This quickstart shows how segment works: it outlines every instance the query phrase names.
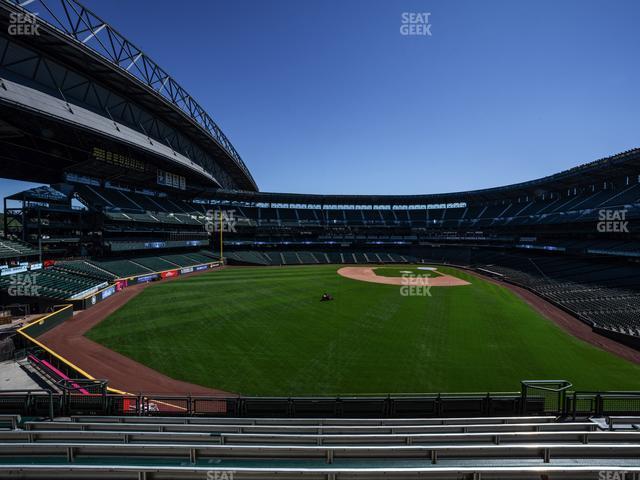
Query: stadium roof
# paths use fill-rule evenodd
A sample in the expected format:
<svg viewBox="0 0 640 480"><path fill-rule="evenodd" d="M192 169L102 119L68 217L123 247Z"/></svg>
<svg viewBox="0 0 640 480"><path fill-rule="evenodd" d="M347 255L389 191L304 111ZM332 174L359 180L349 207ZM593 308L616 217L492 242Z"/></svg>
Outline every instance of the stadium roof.
<svg viewBox="0 0 640 480"><path fill-rule="evenodd" d="M504 186L485 189L457 192L417 195L333 195L222 191L216 192L215 197L222 200L275 203L344 204L419 204L498 200L526 196L537 196L547 192L554 192L582 185L589 185L625 175L636 174L640 171L640 147L608 157L580 165L570 169L538 179Z"/></svg>
<svg viewBox="0 0 640 480"><path fill-rule="evenodd" d="M63 202L69 202L67 196L55 189L49 186L39 186L23 191L19 192L8 197L5 198L8 200L31 201Z"/></svg>
<svg viewBox="0 0 640 480"><path fill-rule="evenodd" d="M232 144L217 124L198 102L172 77L140 49L129 41L110 25L75 0L0 0L9 11L33 13L39 21L39 35L29 35L29 41L51 55L80 70L99 74L100 80L116 91L123 91L143 106L172 122L184 133L197 141L232 174L244 189L257 191L257 186L249 170Z"/></svg>

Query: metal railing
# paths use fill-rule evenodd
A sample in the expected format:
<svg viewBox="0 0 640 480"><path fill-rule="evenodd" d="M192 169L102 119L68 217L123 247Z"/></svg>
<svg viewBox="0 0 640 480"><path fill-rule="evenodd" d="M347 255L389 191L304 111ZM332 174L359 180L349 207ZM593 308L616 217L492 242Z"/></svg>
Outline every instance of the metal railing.
<svg viewBox="0 0 640 480"><path fill-rule="evenodd" d="M568 399L567 414L569 414L574 418L582 416L636 415L640 415L640 392L634 391L607 391L603 392L591 391L577 392L571 392Z"/></svg>
<svg viewBox="0 0 640 480"><path fill-rule="evenodd" d="M40 389L38 390L0 390L0 413L11 414L41 416L46 417L52 420L61 413L61 399L59 394L55 394L51 390Z"/></svg>
<svg viewBox="0 0 640 480"><path fill-rule="evenodd" d="M71 389L59 393L48 390L0 391L0 414L17 414L49 417L77 415L128 416L237 417L255 418L264 417L295 418L407 418L430 417L434 418L519 416L524 415L551 415L563 417L581 417L615 415L640 415L640 392L584 392L544 387L549 396L542 398L526 389L520 393L451 394L373 397L368 396L338 397L245 397L152 394L124 395L107 393L103 382L97 381L92 384L96 389L89 394L80 394ZM87 380L78 380L79 385L88 386Z"/></svg>
<svg viewBox="0 0 640 480"><path fill-rule="evenodd" d="M555 413L560 412L565 413L567 405L566 400L568 390L572 387L571 383L565 380L523 380L521 383L521 414L526 415L531 407L537 412L541 407L543 411Z"/></svg>

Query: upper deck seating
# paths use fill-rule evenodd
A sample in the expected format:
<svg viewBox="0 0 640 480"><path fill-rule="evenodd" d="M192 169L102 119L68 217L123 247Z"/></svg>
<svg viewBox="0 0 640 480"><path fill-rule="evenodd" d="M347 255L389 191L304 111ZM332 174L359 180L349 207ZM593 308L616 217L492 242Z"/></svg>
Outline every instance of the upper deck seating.
<svg viewBox="0 0 640 480"><path fill-rule="evenodd" d="M17 258L25 257L30 256L34 256L38 255L38 251L29 245L20 241L4 239L0 239L0 259Z"/></svg>

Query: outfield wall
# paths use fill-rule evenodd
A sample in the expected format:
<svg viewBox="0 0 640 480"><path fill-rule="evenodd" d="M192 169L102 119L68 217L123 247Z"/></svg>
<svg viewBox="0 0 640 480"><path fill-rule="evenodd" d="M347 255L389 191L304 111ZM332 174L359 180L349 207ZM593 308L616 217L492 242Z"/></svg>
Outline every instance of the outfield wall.
<svg viewBox="0 0 640 480"><path fill-rule="evenodd" d="M26 351L26 355L33 355L40 359L44 360L70 378L80 378L93 380L93 377L83 370L55 352L36 339L41 335L73 317L73 304L59 305L55 311L36 320L18 329L17 332L22 339L23 347Z"/></svg>
<svg viewBox="0 0 640 480"><path fill-rule="evenodd" d="M142 284L166 279L203 271L220 267L225 263L218 261L187 267L177 267L173 269L134 276L116 279L113 284L79 299L71 301L75 309L80 310L89 308L105 300L123 289L133 285Z"/></svg>
<svg viewBox="0 0 640 480"><path fill-rule="evenodd" d="M224 263L219 261L189 267L185 267L128 278L116 280L114 284L108 286L84 298L65 305L56 306L54 312L44 316L16 330L21 340L21 346L26 352L26 356L30 355L44 362L70 379L97 380L93 376L57 353L39 341L38 337L73 317L74 309L86 309L114 295L131 284L141 284L209 270L220 266ZM108 387L109 393L120 394L126 394L126 392Z"/></svg>
<svg viewBox="0 0 640 480"><path fill-rule="evenodd" d="M60 324L69 319L73 316L73 305L69 304L57 306L55 311L36 320L24 326L17 330L18 333L34 338L36 338Z"/></svg>
<svg viewBox="0 0 640 480"><path fill-rule="evenodd" d="M640 350L640 338L609 330L593 326L593 331L601 335L628 346L637 350Z"/></svg>

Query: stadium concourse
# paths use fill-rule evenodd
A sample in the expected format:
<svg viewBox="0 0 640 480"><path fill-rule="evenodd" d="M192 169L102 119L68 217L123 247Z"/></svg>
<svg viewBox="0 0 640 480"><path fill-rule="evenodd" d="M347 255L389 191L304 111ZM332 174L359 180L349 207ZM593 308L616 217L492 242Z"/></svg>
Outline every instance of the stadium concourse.
<svg viewBox="0 0 640 480"><path fill-rule="evenodd" d="M534 325L553 333L527 345L529 330L516 336L523 355L551 339L565 346L582 372L600 366L606 373L589 381L604 383L638 367L640 341L640 149L629 150L530 181L479 190L411 195L329 195L261 192L247 165L218 124L176 80L102 18L74 0L0 0L0 177L37 184L4 198L3 234L0 243L0 356L17 361L40 389L0 392L0 478L308 478L329 479L488 478L613 478L626 472L640 475L640 392L583 391L564 380L522 381L520 391L357 395L335 396L336 391L323 389L304 396L242 396L173 378L84 337L90 328L158 288L170 303L179 301L170 294L184 282L224 279L247 266L316 278L307 268L323 269L326 282L348 281L334 273L340 268L370 273L382 268L457 268L468 284L444 289L440 313L445 314L457 304L452 292L493 292L471 306L474 313L504 298ZM181 317L229 307L231 297L243 317L257 317L273 306L271 319L285 316L270 303L252 310L245 297L222 296L215 290L192 300ZM315 305L322 292L291 292L291 277L286 291L267 284L268 299L313 295ZM450 325L463 329L466 323L442 316L443 322L429 325L431 338L444 338ZM483 331L463 330L457 352L491 346L472 344ZM10 35L16 17L37 26L38 35ZM258 341L233 345L244 367ZM300 356L323 342L297 343L277 338L276 343L293 345ZM406 373L411 356L403 342L394 361ZM447 367L438 355L421 375L428 377ZM124 336L146 335L145 326L127 325ZM377 330L365 327L350 334L354 341ZM175 343L180 334L171 323L163 332ZM303 334L311 328L296 319L293 330ZM250 281L233 277L219 290ZM484 360L480 354L465 365L468 369ZM541 362L554 368L552 355L545 355ZM556 322L564 331L547 324L538 314ZM229 368L234 381L249 381ZM394 324L387 336L404 332ZM321 307L338 308L340 298ZM423 306L413 299L411 314Z"/></svg>

